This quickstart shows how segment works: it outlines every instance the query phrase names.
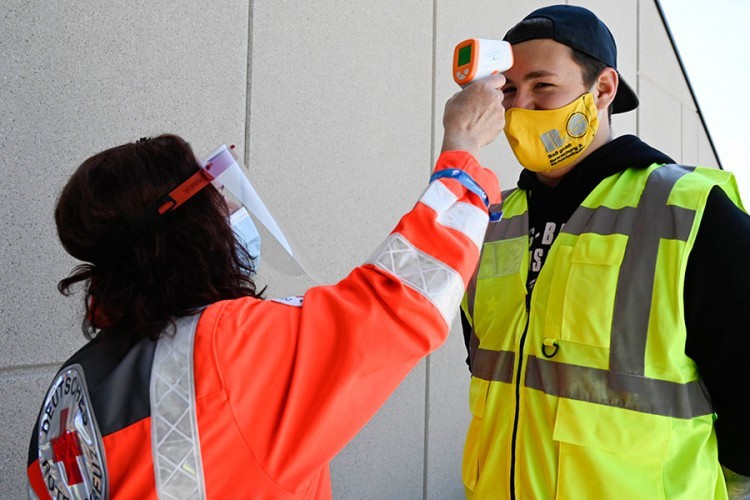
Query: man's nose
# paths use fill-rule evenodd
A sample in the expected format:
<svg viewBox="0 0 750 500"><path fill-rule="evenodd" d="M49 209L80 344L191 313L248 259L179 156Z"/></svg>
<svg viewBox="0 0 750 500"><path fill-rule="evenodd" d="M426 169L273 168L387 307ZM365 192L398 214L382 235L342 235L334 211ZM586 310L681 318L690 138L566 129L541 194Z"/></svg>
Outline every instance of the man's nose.
<svg viewBox="0 0 750 500"><path fill-rule="evenodd" d="M507 107L506 105L506 109L513 107L514 108L528 109L531 110L535 109L535 104L532 97L529 93L520 90L516 90L515 94L512 96L511 101Z"/></svg>

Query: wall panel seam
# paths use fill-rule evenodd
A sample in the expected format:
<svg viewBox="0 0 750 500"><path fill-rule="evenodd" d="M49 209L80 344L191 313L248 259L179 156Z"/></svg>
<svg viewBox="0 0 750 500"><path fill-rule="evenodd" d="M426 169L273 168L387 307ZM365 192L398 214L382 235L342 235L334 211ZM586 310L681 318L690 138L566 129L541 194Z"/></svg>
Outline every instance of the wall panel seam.
<svg viewBox="0 0 750 500"><path fill-rule="evenodd" d="M244 143L243 160L245 165L249 165L251 123L250 125L251 115L252 91L252 72L253 44L254 0L248 1L247 35L246 72L246 94L245 98L246 108L244 120Z"/></svg>
<svg viewBox="0 0 750 500"><path fill-rule="evenodd" d="M8 367L4 367L0 368L0 379L15 378L28 377L42 375L49 375L51 376L59 370L60 366L59 361L54 363L49 363Z"/></svg>
<svg viewBox="0 0 750 500"><path fill-rule="evenodd" d="M432 64L431 87L430 136L430 149L428 169L431 171L435 160L436 136L436 104L437 94L436 90L437 72L437 0L432 0ZM431 356L427 355L426 363L424 421L423 462L423 500L427 500L428 496L429 474L428 475L429 465L430 399L430 376Z"/></svg>

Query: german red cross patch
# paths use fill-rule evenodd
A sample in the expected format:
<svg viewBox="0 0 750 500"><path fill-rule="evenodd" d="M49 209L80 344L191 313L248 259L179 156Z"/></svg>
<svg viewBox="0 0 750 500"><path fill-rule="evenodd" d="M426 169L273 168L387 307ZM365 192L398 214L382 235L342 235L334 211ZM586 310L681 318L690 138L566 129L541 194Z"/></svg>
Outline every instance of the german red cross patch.
<svg viewBox="0 0 750 500"><path fill-rule="evenodd" d="M46 486L52 498L73 498L102 499L108 496L106 465L102 440L95 420L83 370L80 365L75 364L64 368L56 377L46 396L38 424L39 463Z"/></svg>

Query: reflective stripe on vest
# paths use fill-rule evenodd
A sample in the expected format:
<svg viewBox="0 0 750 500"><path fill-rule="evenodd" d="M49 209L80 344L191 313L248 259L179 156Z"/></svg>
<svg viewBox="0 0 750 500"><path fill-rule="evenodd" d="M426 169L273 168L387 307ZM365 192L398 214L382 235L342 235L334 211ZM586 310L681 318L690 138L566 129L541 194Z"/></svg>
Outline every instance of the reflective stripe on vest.
<svg viewBox="0 0 750 500"><path fill-rule="evenodd" d="M499 381L511 383L513 379L513 369L515 361L515 353L508 351L496 351L479 348L479 340L472 327L470 339L471 370L473 376L490 381ZM513 216L506 216L498 222L492 222L488 225L485 242L525 238L528 234L528 221L525 214ZM466 293L467 305L469 316L473 316L477 277L486 274L496 274L498 269L488 270L480 267L471 279ZM502 200L507 200L518 188L514 188L502 192ZM495 212L503 211L504 202L490 207L489 212ZM524 240L523 245L517 245L516 250L521 251L528 251L527 244ZM495 263L504 261L502 257L494 260Z"/></svg>
<svg viewBox="0 0 750 500"><path fill-rule="evenodd" d="M159 339L155 351L150 381L151 426L152 432L152 450L157 494L159 498L176 499L192 498L201 499L206 497L196 413L193 362L194 337L200 314L177 319L174 335L167 331Z"/></svg>
<svg viewBox="0 0 750 500"><path fill-rule="evenodd" d="M674 185L681 177L695 169L674 165L670 168L661 167L654 170L649 176L637 208L625 207L617 210L601 207L594 209L577 210L562 230L567 233L579 235L585 231L603 235L618 234L627 235L628 239L617 284L610 348L610 369L618 372L643 376L648 326L659 243L662 238L687 241L691 231L695 214L694 210L667 205L669 195Z"/></svg>
<svg viewBox="0 0 750 500"><path fill-rule="evenodd" d="M578 207L554 240L530 296L526 285L531 263L528 203L525 191L516 192L503 201L505 220L491 226L484 245L471 310L469 296L463 305L474 329L470 400L471 418L461 470L468 498L664 498L727 498L720 468L713 412L694 361L684 353L687 334L683 297L686 269L710 192L718 186L741 208L734 180L730 173L709 169L689 169L673 165L653 165L644 169L629 169L602 180Z"/></svg>
<svg viewBox="0 0 750 500"><path fill-rule="evenodd" d="M698 380L682 383L649 378L644 375L644 363L654 280L660 239L687 241L693 226L695 210L666 204L670 194L678 179L695 169L674 165L654 168L648 177L637 207L628 206L617 209L601 206L595 208L579 207L560 232L578 236L585 233L604 235L622 234L628 237L617 283L610 341L609 370L585 367L528 356L524 386L542 391L554 396L598 403L648 413L687 419L712 413L711 405L702 383ZM472 376L491 381L512 382L515 353L477 348L472 364ZM518 239L528 252L528 216L526 212L490 225L485 242ZM479 268L478 276L493 276L503 270ZM471 290L467 299L472 315L475 297ZM495 251L486 245L484 251Z"/></svg>
<svg viewBox="0 0 750 500"><path fill-rule="evenodd" d="M508 220L504 218L497 221L491 221L487 227L487 231L484 237L484 241L495 241L501 239L510 239L507 235L497 235L498 228L512 228L517 231L517 222L513 217ZM474 273L471 279L466 292L466 296L468 303L468 310L473 312L474 306L474 300L476 292L476 285L477 273ZM502 212L503 202L489 207L489 213L495 213ZM505 200L518 189L512 188L501 193L501 199ZM525 232L519 236L525 235Z"/></svg>

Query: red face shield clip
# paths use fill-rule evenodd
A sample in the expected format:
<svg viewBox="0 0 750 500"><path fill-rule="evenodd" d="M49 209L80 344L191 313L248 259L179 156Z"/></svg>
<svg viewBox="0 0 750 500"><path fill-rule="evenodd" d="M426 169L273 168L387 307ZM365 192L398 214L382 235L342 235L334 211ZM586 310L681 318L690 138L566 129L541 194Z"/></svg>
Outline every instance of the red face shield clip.
<svg viewBox="0 0 750 500"><path fill-rule="evenodd" d="M213 177L204 169L202 168L170 192L162 197L157 204L157 213L159 216L177 208L213 181ZM209 164L206 169L210 168Z"/></svg>

